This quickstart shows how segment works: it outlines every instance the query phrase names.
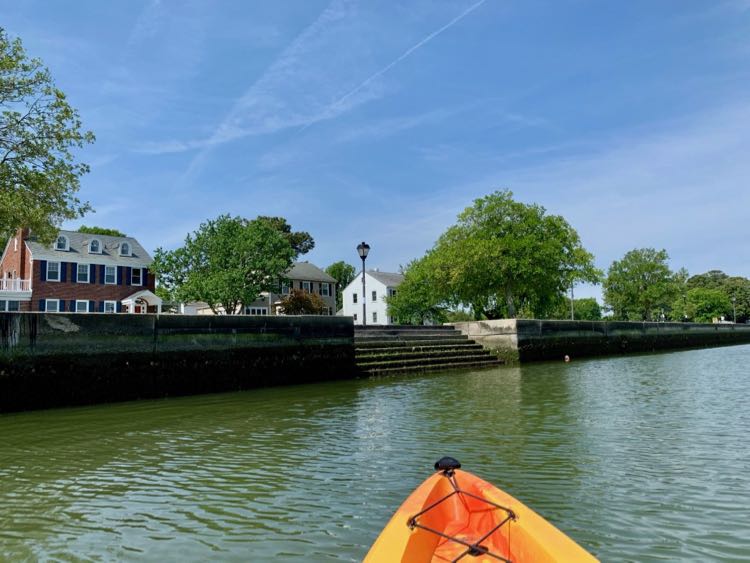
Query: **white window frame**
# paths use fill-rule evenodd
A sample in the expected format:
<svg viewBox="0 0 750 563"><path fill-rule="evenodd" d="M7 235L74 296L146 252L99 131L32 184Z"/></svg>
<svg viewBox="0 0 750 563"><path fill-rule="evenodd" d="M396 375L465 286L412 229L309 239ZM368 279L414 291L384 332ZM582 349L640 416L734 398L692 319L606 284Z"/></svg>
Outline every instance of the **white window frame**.
<svg viewBox="0 0 750 563"><path fill-rule="evenodd" d="M132 268L131 271L131 285L136 286L142 286L144 285L143 280L143 273L142 268ZM134 275L137 270L139 274L138 278L139 280L137 284L135 281L135 275Z"/></svg>
<svg viewBox="0 0 750 563"><path fill-rule="evenodd" d="M254 315L264 316L268 315L268 308L266 307L249 307L245 310L249 311L245 314Z"/></svg>
<svg viewBox="0 0 750 563"><path fill-rule="evenodd" d="M76 267L76 279L77 283L90 283L90 265L86 264L78 263ZM82 266L85 271L85 277L86 277L85 281L81 281L81 270Z"/></svg>
<svg viewBox="0 0 750 563"><path fill-rule="evenodd" d="M59 313L60 311L60 300L58 299L45 299L45 312L55 313ZM50 310L50 306L53 302L55 305L55 310Z"/></svg>
<svg viewBox="0 0 750 563"><path fill-rule="evenodd" d="M353 293L352 295L353 299L352 298L352 303L356 304L358 303L358 299L357 295L358 295L357 293Z"/></svg>
<svg viewBox="0 0 750 563"><path fill-rule="evenodd" d="M105 265L104 280L105 285L116 285L117 283L117 268L118 267L114 266ZM107 281L107 273L110 268L112 269L113 273L113 281L111 282Z"/></svg>
<svg viewBox="0 0 750 563"><path fill-rule="evenodd" d="M75 305L75 313L86 313L90 312L89 308L89 304L90 305L88 300L76 300ZM84 304L85 308L85 310L81 311L79 309L79 304Z"/></svg>
<svg viewBox="0 0 750 563"><path fill-rule="evenodd" d="M303 291L305 291L309 293L312 293L312 282L308 281L302 281L302 287Z"/></svg>
<svg viewBox="0 0 750 563"><path fill-rule="evenodd" d="M57 282L61 281L60 280L61 266L61 262L57 261L48 261L46 269L47 269L46 274L46 281ZM56 279L50 278L50 265L55 264L57 265Z"/></svg>
<svg viewBox="0 0 750 563"><path fill-rule="evenodd" d="M289 282L285 281L281 281L281 295L285 295L289 294L290 290L290 286Z"/></svg>
<svg viewBox="0 0 750 563"><path fill-rule="evenodd" d="M377 292L378 291L374 290L371 292L372 298L372 302L377 302Z"/></svg>
<svg viewBox="0 0 750 563"><path fill-rule="evenodd" d="M102 254L102 244L100 240L98 239L92 239L89 243L89 253L92 254ZM92 246L95 242L98 246L98 250L92 250Z"/></svg>
<svg viewBox="0 0 750 563"><path fill-rule="evenodd" d="M132 252L131 245L127 242L122 242L120 246L119 252L120 256L131 256ZM123 249L127 249L127 253L125 250Z"/></svg>
<svg viewBox="0 0 750 563"><path fill-rule="evenodd" d="M56 239L54 245L54 249L60 251L68 251L69 249L69 240L67 236L63 235L59 235ZM64 247L60 249L60 244L59 244L61 240L64 241Z"/></svg>
<svg viewBox="0 0 750 563"><path fill-rule="evenodd" d="M14 240L14 251L17 252L18 250L18 237L15 237Z"/></svg>
<svg viewBox="0 0 750 563"><path fill-rule="evenodd" d="M372 321L373 323L377 323L377 311L373 311L372 314Z"/></svg>
<svg viewBox="0 0 750 563"><path fill-rule="evenodd" d="M354 313L353 316L353 321L356 322L358 318L358 317L357 313Z"/></svg>
<svg viewBox="0 0 750 563"><path fill-rule="evenodd" d="M321 295L324 296L330 296L330 283L321 283Z"/></svg>
<svg viewBox="0 0 750 563"><path fill-rule="evenodd" d="M116 313L117 311L117 301L106 300L105 302L104 300L104 313ZM110 306L111 304L112 310L108 312L108 306Z"/></svg>

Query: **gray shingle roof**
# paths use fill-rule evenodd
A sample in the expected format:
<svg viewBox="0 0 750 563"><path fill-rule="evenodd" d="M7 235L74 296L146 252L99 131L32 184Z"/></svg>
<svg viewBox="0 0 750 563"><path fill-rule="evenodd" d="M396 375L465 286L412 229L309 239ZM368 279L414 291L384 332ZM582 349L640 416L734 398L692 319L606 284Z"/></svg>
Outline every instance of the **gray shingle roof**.
<svg viewBox="0 0 750 563"><path fill-rule="evenodd" d="M399 285L403 282L404 278L403 274L397 273L391 273L372 270L368 270L367 273L375 279L379 281L388 287L395 287Z"/></svg>
<svg viewBox="0 0 750 563"><path fill-rule="evenodd" d="M308 262L296 262L286 274L290 280L315 281L321 282L336 283L336 279L331 276L316 266Z"/></svg>
<svg viewBox="0 0 750 563"><path fill-rule="evenodd" d="M45 260L119 265L135 267L148 267L152 261L150 256L135 238L129 237L118 237L102 235L94 235L62 230L58 233L67 237L69 244L69 251L54 250L54 245L44 245L34 240L24 241L32 254L32 260ZM88 243L95 238L101 243L102 254L88 252ZM119 256L120 245L126 241L131 247L131 256Z"/></svg>

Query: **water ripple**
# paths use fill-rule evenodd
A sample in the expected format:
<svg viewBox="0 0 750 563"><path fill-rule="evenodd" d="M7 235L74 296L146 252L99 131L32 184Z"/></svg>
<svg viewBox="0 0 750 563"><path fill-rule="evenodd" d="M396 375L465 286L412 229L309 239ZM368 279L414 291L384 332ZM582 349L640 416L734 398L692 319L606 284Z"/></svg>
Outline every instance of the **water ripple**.
<svg viewBox="0 0 750 563"><path fill-rule="evenodd" d="M467 468L513 493L604 560L632 561L715 560L750 560L750 456L746 442L750 431L750 346L527 366L477 372L321 384L229 394L0 416L0 556L10 560L148 560L359 561L395 508L428 473L435 458L448 453L460 459Z"/></svg>

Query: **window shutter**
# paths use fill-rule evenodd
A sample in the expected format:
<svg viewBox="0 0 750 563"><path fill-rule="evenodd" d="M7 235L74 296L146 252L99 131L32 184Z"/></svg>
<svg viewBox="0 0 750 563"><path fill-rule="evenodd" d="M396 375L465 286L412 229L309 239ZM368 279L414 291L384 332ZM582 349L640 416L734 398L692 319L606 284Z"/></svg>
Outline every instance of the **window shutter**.
<svg viewBox="0 0 750 563"><path fill-rule="evenodd" d="M47 261L45 260L41 260L40 262L39 260L40 268L40 280L42 281L46 281L47 275ZM46 310L44 309L40 309L41 311Z"/></svg>
<svg viewBox="0 0 750 563"><path fill-rule="evenodd" d="M123 285L123 267L121 266L117 266L116 273L116 277L117 285Z"/></svg>
<svg viewBox="0 0 750 563"><path fill-rule="evenodd" d="M40 299L39 304L39 311L44 312L46 311L46 300L44 299Z"/></svg>
<svg viewBox="0 0 750 563"><path fill-rule="evenodd" d="M100 284L105 284L105 267L104 265L100 265Z"/></svg>
<svg viewBox="0 0 750 563"><path fill-rule="evenodd" d="M58 311L60 312L64 312L65 310L65 300L60 299L59 302L58 307Z"/></svg>
<svg viewBox="0 0 750 563"><path fill-rule="evenodd" d="M89 283L93 284L96 283L96 265L90 265L89 268Z"/></svg>
<svg viewBox="0 0 750 563"><path fill-rule="evenodd" d="M131 274L131 267L125 267L125 285L130 286L132 281Z"/></svg>
<svg viewBox="0 0 750 563"><path fill-rule="evenodd" d="M59 276L60 282L66 282L67 280L67 271L68 263L64 262L60 262L60 272Z"/></svg>
<svg viewBox="0 0 750 563"><path fill-rule="evenodd" d="M118 301L116 304L116 311L117 313L121 313L122 311L122 303Z"/></svg>
<svg viewBox="0 0 750 563"><path fill-rule="evenodd" d="M146 286L148 286L148 268L143 268L142 270L141 285Z"/></svg>
<svg viewBox="0 0 750 563"><path fill-rule="evenodd" d="M70 300L70 311L73 312L77 312L76 301L77 300Z"/></svg>
<svg viewBox="0 0 750 563"><path fill-rule="evenodd" d="M99 312L102 313L103 313L105 308L105 304L104 301L99 301L98 308Z"/></svg>
<svg viewBox="0 0 750 563"><path fill-rule="evenodd" d="M96 302L92 300L90 300L88 304L88 312L95 312L96 310Z"/></svg>
<svg viewBox="0 0 750 563"><path fill-rule="evenodd" d="M71 282L73 283L77 283L78 268L78 264L76 263L71 263L72 267L71 272Z"/></svg>

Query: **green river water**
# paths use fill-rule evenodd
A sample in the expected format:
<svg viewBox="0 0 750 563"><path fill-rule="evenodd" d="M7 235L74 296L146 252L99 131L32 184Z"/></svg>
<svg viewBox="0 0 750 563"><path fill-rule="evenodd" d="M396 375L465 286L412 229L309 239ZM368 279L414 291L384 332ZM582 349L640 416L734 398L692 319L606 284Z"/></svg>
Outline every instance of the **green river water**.
<svg viewBox="0 0 750 563"><path fill-rule="evenodd" d="M5 560L302 561L359 561L398 505L431 471L434 461L445 454L458 458L467 469L515 495L604 561L647 561L750 560L750 345L703 350L531 365L470 372L352 381L258 390L248 392L23 413L0 416L0 557Z"/></svg>

